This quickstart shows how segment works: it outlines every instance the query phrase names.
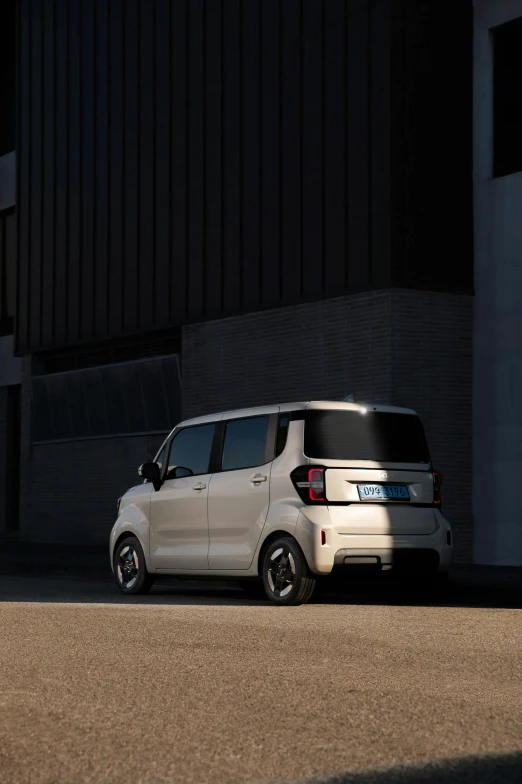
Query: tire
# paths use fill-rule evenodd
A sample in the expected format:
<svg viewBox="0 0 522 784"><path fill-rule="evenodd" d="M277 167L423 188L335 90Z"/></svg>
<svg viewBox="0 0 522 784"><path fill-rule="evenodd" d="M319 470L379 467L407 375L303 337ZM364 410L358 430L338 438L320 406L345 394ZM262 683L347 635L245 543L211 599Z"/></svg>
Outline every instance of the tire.
<svg viewBox="0 0 522 784"><path fill-rule="evenodd" d="M239 580L238 583L240 587L249 599L265 599L266 597L262 581L258 579L252 580Z"/></svg>
<svg viewBox="0 0 522 784"><path fill-rule="evenodd" d="M129 536L119 543L115 551L114 558L114 572L117 586L122 593L128 595L136 595L148 593L154 582L154 576L147 572L143 550L140 543L137 538L133 536Z"/></svg>
<svg viewBox="0 0 522 784"><path fill-rule="evenodd" d="M296 606L307 602L311 597L315 587L316 581L309 568L303 553L295 540L289 537L282 537L271 544L266 551L263 560L262 575L265 592L270 601L278 605L287 606Z"/></svg>

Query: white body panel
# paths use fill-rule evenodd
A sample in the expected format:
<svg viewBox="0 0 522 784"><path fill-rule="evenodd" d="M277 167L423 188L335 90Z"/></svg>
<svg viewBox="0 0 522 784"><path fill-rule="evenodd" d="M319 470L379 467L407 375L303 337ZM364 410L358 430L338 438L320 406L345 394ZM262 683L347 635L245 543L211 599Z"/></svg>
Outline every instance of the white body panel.
<svg viewBox="0 0 522 784"><path fill-rule="evenodd" d="M140 542L144 552L148 569L152 571L152 565L150 561L149 548L150 518L150 500L153 488L151 483L143 483L128 490L121 500L118 518L111 531L110 538L110 546L111 566L113 566L113 554L118 540L127 534L131 534L137 537Z"/></svg>
<svg viewBox="0 0 522 784"><path fill-rule="evenodd" d="M150 510L150 561L153 568L161 570L169 569L208 570L209 537L207 512L209 487L211 474L195 476L166 480L159 490L151 493Z"/></svg>
<svg viewBox="0 0 522 784"><path fill-rule="evenodd" d="M432 531L428 534L389 534L367 532L358 534L348 532L344 521L339 522L340 515L334 514L340 507L310 507L301 509L296 532L296 536L306 556L311 569L317 574L328 574L332 570L336 553L341 550L350 549L359 553L363 551L369 555L381 550L433 550L440 555L440 571L447 571L452 561L452 547L447 544L447 533L451 530L449 524L440 512L430 508L417 510L423 515L429 514L433 519ZM326 532L326 544L321 543L321 530Z"/></svg>
<svg viewBox="0 0 522 784"><path fill-rule="evenodd" d="M210 486L208 505L208 529L210 546L208 562L211 569L247 569L252 563L257 545L265 523L269 508L271 463L260 467L229 471L213 474Z"/></svg>
<svg viewBox="0 0 522 784"><path fill-rule="evenodd" d="M436 523L433 508L429 507L423 508L400 505L382 505L364 502L350 506L332 506L328 508L332 525L342 534L347 536L358 535L410 535L415 536L432 534L436 527Z"/></svg>

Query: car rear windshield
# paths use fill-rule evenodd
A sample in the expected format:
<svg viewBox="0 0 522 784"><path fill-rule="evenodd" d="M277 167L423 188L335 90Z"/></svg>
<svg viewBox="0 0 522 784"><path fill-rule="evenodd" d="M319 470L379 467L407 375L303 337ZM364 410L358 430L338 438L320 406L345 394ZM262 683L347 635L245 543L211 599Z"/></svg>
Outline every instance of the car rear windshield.
<svg viewBox="0 0 522 784"><path fill-rule="evenodd" d="M373 411L362 412L358 411L318 410L310 410L306 412L305 423L304 452L308 457L316 459L347 460L366 460L378 462L405 463L430 463L430 457L422 423L416 415Z"/></svg>

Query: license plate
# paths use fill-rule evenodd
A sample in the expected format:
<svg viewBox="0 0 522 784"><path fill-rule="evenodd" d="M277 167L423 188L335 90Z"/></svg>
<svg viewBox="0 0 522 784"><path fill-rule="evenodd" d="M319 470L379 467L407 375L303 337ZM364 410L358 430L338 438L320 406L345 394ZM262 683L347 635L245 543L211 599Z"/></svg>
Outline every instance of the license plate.
<svg viewBox="0 0 522 784"><path fill-rule="evenodd" d="M360 500L367 500L375 499L388 500L403 500L410 501L408 487L402 485L363 484L362 484L357 484Z"/></svg>

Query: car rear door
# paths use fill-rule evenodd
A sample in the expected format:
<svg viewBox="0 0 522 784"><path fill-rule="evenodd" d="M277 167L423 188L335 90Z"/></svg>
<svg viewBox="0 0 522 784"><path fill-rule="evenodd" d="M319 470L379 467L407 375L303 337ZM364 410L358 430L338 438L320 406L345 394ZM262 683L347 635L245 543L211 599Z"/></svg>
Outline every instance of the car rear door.
<svg viewBox="0 0 522 784"><path fill-rule="evenodd" d="M435 518L432 505L434 500L434 483L429 454L422 424L414 413L397 413L375 410L355 409L351 410L307 410L305 422L305 453L311 461L325 467L325 489L332 519L341 532L349 534L430 534L435 528Z"/></svg>
<svg viewBox="0 0 522 784"><path fill-rule="evenodd" d="M223 423L224 435L221 471L213 473L210 485L208 506L209 526L209 569L243 570L250 567L268 512L270 496L270 474L278 407L270 407L249 417L247 411L235 418L229 418Z"/></svg>
<svg viewBox="0 0 522 784"><path fill-rule="evenodd" d="M339 467L326 460L325 484L327 500L331 502L330 513L333 521L339 528L339 533L354 534L429 534L435 529L435 519L432 506L433 498L433 475L427 470L394 464L394 468L383 471L384 466L366 467ZM387 492L391 495L380 495Z"/></svg>

